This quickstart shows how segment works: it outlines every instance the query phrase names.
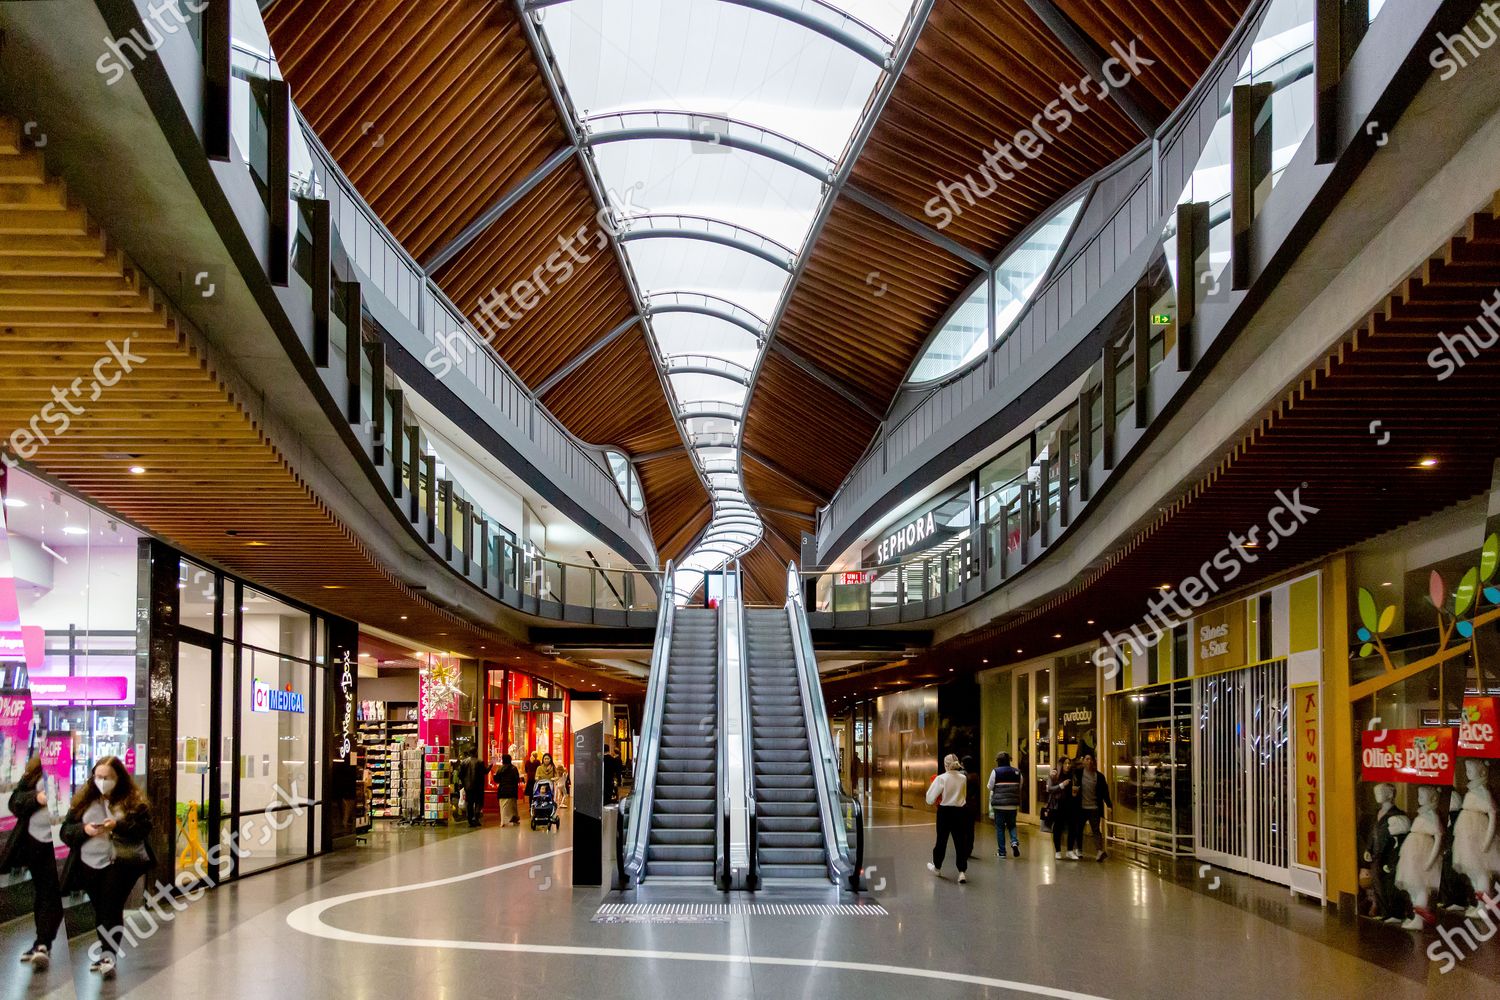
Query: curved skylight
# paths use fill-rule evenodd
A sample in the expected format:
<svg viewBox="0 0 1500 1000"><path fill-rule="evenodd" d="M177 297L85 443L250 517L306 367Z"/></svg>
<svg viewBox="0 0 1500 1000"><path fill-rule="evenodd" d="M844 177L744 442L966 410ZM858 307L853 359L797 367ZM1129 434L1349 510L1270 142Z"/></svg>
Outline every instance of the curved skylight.
<svg viewBox="0 0 1500 1000"><path fill-rule="evenodd" d="M724 0L533 0L528 5L559 68L602 187L635 208L620 237L684 441L710 494L713 516L694 547L680 561L673 591L683 601L702 584L702 573L715 570L761 541L763 527L745 498L738 443L749 382L764 346L767 322L779 309L835 172L889 62L894 38L908 22L912 0L774 0L755 4Z"/></svg>
<svg viewBox="0 0 1500 1000"><path fill-rule="evenodd" d="M1063 246L1084 200L1078 199L1061 210L1039 227L998 265L994 273L996 333L994 341L998 343L1015 322L1040 285ZM942 378L968 365L982 355L990 342L989 323L988 282L981 284L950 316L932 340L913 370L910 382L919 383Z"/></svg>

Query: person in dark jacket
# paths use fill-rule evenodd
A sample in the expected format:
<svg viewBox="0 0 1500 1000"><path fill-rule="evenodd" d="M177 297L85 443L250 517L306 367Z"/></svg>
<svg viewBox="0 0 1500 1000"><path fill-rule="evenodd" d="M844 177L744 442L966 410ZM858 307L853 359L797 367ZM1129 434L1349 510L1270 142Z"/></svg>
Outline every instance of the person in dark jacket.
<svg viewBox="0 0 1500 1000"><path fill-rule="evenodd" d="M500 815L500 825L520 825L517 810L517 801L520 785L520 772L515 766L509 753L502 755L502 763L497 769L494 778Z"/></svg>
<svg viewBox="0 0 1500 1000"><path fill-rule="evenodd" d="M987 785L990 797L990 806L996 829L997 853L1000 860L1006 859L1006 838L1008 833L1011 849L1015 857L1020 856L1017 832L1017 818L1021 802L1021 786L1023 779L1020 771L1012 766L1010 754L1002 751L996 758L996 765L989 777Z"/></svg>
<svg viewBox="0 0 1500 1000"><path fill-rule="evenodd" d="M1050 825L1053 838L1055 859L1061 860L1070 822L1071 807L1072 759L1064 757L1049 773L1046 786L1047 800L1045 819Z"/></svg>
<svg viewBox="0 0 1500 1000"><path fill-rule="evenodd" d="M1075 807L1072 816L1073 832L1070 836L1075 857L1082 847L1083 829L1086 822L1091 829L1097 850L1095 860L1101 862L1107 857L1101 826L1105 808L1113 808L1108 785L1103 774L1097 770L1095 757L1091 752L1082 756L1082 768L1074 774Z"/></svg>
<svg viewBox="0 0 1500 1000"><path fill-rule="evenodd" d="M105 756L94 765L92 779L78 791L61 829L62 840L73 849L64 883L65 890L74 891L80 886L88 895L94 911L101 952L89 969L107 979L114 976L124 932L124 904L137 881L156 864L149 843L152 827L149 806L121 761L115 756Z"/></svg>
<svg viewBox="0 0 1500 1000"><path fill-rule="evenodd" d="M960 760L966 778L966 794L964 811L963 839L957 849L964 851L967 857L976 858L973 852L975 840L975 831L983 810L981 795L981 780L977 770L977 763L974 757L966 755Z"/></svg>
<svg viewBox="0 0 1500 1000"><path fill-rule="evenodd" d="M602 762L605 799L606 803L614 803L618 801L619 788L622 774L622 763L621 759L613 746L608 746Z"/></svg>
<svg viewBox="0 0 1500 1000"><path fill-rule="evenodd" d="M29 871L32 879L34 920L36 936L33 946L21 956L21 961L31 964L34 970L43 971L50 966L50 949L64 917L48 798L44 785L40 758L34 757L27 765L20 781L10 795L8 807L16 822L0 855L0 875L23 868Z"/></svg>
<svg viewBox="0 0 1500 1000"><path fill-rule="evenodd" d="M459 786L464 792L466 817L469 826L476 828L482 826L482 813L488 768L484 761L480 760L474 750L470 749L460 765L457 775Z"/></svg>

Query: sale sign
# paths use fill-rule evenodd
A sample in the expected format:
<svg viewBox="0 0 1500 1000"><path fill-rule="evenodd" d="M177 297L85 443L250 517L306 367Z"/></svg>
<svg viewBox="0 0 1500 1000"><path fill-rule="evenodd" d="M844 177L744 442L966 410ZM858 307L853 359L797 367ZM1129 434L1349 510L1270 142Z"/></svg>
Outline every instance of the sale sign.
<svg viewBox="0 0 1500 1000"><path fill-rule="evenodd" d="M1500 758L1500 697L1465 697L1463 705L1458 735L1458 751L1467 757Z"/></svg>
<svg viewBox="0 0 1500 1000"><path fill-rule="evenodd" d="M43 781L48 800L48 808L55 826L60 826L69 808L69 801L72 795L72 753L73 735L70 731L50 732L43 738L40 753Z"/></svg>
<svg viewBox="0 0 1500 1000"><path fill-rule="evenodd" d="M1365 730L1362 734L1362 780L1369 782L1382 782L1451 785L1454 779L1456 748L1456 734L1453 728L1434 728L1398 730Z"/></svg>
<svg viewBox="0 0 1500 1000"><path fill-rule="evenodd" d="M30 692L20 691L0 694L0 793L8 794L23 776L28 759L33 713ZM8 814L0 818L0 832L15 827L15 819Z"/></svg>

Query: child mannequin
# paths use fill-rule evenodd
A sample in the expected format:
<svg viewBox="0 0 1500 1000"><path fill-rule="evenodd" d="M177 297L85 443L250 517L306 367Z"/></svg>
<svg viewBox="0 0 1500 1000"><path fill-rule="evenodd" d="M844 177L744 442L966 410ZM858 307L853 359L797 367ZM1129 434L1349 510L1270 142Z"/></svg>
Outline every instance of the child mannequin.
<svg viewBox="0 0 1500 1000"><path fill-rule="evenodd" d="M1438 788L1424 786L1417 789L1419 807L1408 834L1400 849L1400 856L1395 878L1395 885L1409 894L1415 914L1402 924L1405 929L1416 930L1436 924L1435 914L1429 907L1431 896L1440 887L1442 870L1443 829L1436 811L1439 794Z"/></svg>
<svg viewBox="0 0 1500 1000"><path fill-rule="evenodd" d="M1394 879L1401 841L1409 826L1406 814L1394 804L1395 786L1387 782L1374 785L1373 795L1378 807L1377 815L1371 829L1363 860L1370 863L1371 883L1375 904L1375 917L1390 922L1400 922L1405 916L1404 908L1400 903Z"/></svg>
<svg viewBox="0 0 1500 1000"><path fill-rule="evenodd" d="M1454 828L1453 861L1455 870L1468 878L1480 901L1488 902L1491 888L1500 872L1500 842L1496 836L1496 805L1488 786L1489 764L1484 760L1468 759L1464 763L1467 780L1462 809ZM1480 916L1479 906L1474 905L1466 912L1470 916Z"/></svg>

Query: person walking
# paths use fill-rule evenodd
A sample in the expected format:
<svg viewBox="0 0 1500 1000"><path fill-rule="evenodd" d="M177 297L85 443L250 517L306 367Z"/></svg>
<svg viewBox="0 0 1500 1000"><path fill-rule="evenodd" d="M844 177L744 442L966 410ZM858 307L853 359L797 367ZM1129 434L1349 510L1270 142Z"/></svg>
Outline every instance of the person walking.
<svg viewBox="0 0 1500 1000"><path fill-rule="evenodd" d="M530 808L529 802L533 796L536 777L541 761L541 751L533 750L526 760L524 767L526 780L525 795L528 802L528 811Z"/></svg>
<svg viewBox="0 0 1500 1000"><path fill-rule="evenodd" d="M973 757L967 755L960 759L966 785L964 811L964 821L962 825L963 843L959 849L965 858L976 858L973 852L977 826L983 812L983 799L981 793L981 780L977 770L977 763Z"/></svg>
<svg viewBox="0 0 1500 1000"><path fill-rule="evenodd" d="M517 806L517 799L520 788L520 771L515 767L511 754L507 753L502 756L502 762L495 774L495 781L501 826L512 825L519 825Z"/></svg>
<svg viewBox="0 0 1500 1000"><path fill-rule="evenodd" d="M1046 787L1047 796L1046 819L1050 824L1054 846L1054 858L1061 861L1069 827L1069 810L1072 780L1071 759L1064 757L1058 765L1054 765L1049 774Z"/></svg>
<svg viewBox="0 0 1500 1000"><path fill-rule="evenodd" d="M1079 792L1075 822L1077 831L1075 851L1081 851L1083 826L1086 822L1092 831L1097 851L1095 858L1096 862L1103 862L1107 857L1102 829L1104 810L1113 807L1108 784L1102 773L1097 770L1096 759L1092 753L1085 753L1082 758L1082 770L1076 775Z"/></svg>
<svg viewBox="0 0 1500 1000"><path fill-rule="evenodd" d="M613 746L609 746L602 762L603 766L603 774L605 801L611 804L617 803L622 769L622 762Z"/></svg>
<svg viewBox="0 0 1500 1000"><path fill-rule="evenodd" d="M926 795L928 805L937 805L936 840L928 870L939 876L945 857L948 838L953 837L959 884L967 883L968 853L964 850L961 831L964 823L967 784L959 759L950 753L944 760L944 771L935 777Z"/></svg>
<svg viewBox="0 0 1500 1000"><path fill-rule="evenodd" d="M468 769L466 773L460 771L463 778L467 820L470 827L477 828L482 826L482 814L486 784L486 777L489 769L486 763L478 758L476 750L471 749L466 758Z"/></svg>
<svg viewBox="0 0 1500 1000"><path fill-rule="evenodd" d="M73 849L63 886L66 892L81 886L87 894L94 910L100 953L89 969L105 978L114 977L123 930L125 903L136 882L157 863L148 841L153 827L149 806L121 761L115 756L105 756L94 765L91 781L78 791L61 829L61 839Z"/></svg>
<svg viewBox="0 0 1500 1000"><path fill-rule="evenodd" d="M990 806L996 829L997 854L1000 860L1006 859L1006 838L1008 833L1011 849L1015 857L1020 858L1017 830L1017 819L1020 806L1022 776L1019 770L1011 766L1010 753L1002 752L996 756L996 765L988 779L987 786L990 797Z"/></svg>
<svg viewBox="0 0 1500 1000"><path fill-rule="evenodd" d="M32 947L21 956L21 961L30 964L35 971L46 971L50 965L50 948L63 921L63 908L56 859L51 815L39 757L33 757L27 764L20 781L9 796L8 808L17 821L0 853L0 876L24 868L31 873L33 893L33 914L36 936Z"/></svg>

